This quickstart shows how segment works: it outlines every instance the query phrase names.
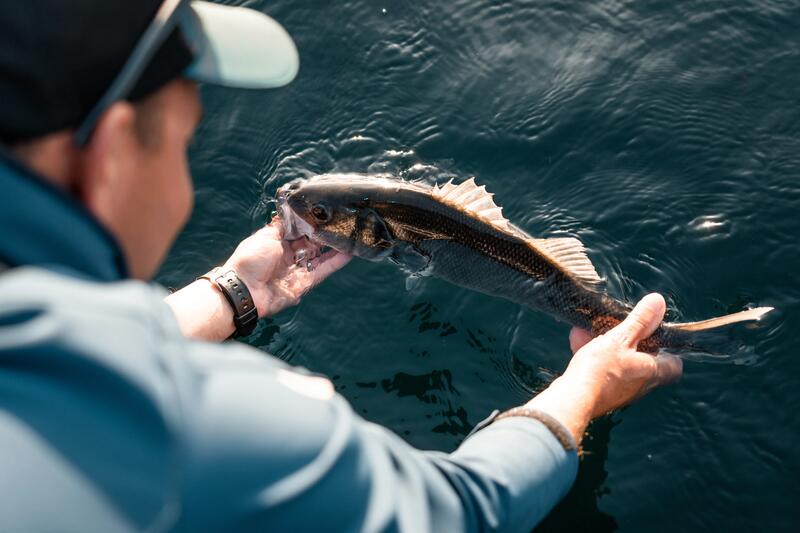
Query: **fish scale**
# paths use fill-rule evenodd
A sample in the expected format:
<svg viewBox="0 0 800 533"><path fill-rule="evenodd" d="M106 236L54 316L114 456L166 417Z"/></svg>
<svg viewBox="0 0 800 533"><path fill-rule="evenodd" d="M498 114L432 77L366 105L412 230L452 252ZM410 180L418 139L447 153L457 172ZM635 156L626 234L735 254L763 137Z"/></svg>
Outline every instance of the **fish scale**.
<svg viewBox="0 0 800 533"><path fill-rule="evenodd" d="M430 257L431 265L430 273L458 285L484 293L505 298L526 306L545 311L566 322L591 330L596 319L602 316L623 320L629 310L624 305L579 284L566 276L554 265L535 251L518 236L504 234L482 221L473 222L465 213L445 205L430 206L425 198L416 199L420 206L398 203L376 203L374 207L398 238L413 245ZM426 239L408 228L413 223L435 227L442 236L438 239Z"/></svg>

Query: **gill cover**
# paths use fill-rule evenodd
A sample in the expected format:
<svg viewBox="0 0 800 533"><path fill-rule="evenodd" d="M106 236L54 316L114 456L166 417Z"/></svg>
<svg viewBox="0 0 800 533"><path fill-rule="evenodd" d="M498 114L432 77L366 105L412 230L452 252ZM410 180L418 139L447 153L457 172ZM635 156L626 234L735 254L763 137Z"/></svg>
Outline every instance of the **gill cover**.
<svg viewBox="0 0 800 533"><path fill-rule="evenodd" d="M372 209L361 209L358 216L356 225L357 231L357 237L363 246L376 249L382 252L388 252L394 246L394 238L391 233L384 220ZM381 253L382 257L387 253Z"/></svg>

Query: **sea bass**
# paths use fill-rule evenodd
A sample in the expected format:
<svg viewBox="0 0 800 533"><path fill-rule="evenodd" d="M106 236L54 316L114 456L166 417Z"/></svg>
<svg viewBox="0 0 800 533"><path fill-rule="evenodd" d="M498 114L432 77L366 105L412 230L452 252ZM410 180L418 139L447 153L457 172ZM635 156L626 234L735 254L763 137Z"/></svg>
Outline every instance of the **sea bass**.
<svg viewBox="0 0 800 533"><path fill-rule="evenodd" d="M352 255L375 261L389 259L418 275L437 276L457 285L502 298L548 313L561 320L589 331L595 336L606 332L624 319L632 308L602 291L602 282L580 241L574 237L535 238L508 221L485 188L471 179L456 185L452 181L436 186L385 177L354 174L330 174L293 182L278 190L279 213L289 239L305 236L312 241ZM758 320L773 308L759 307L720 317L689 323L662 323L652 336L640 344L640 349L652 352L664 347L672 351L709 351L708 347L696 345L698 333L739 322Z"/></svg>

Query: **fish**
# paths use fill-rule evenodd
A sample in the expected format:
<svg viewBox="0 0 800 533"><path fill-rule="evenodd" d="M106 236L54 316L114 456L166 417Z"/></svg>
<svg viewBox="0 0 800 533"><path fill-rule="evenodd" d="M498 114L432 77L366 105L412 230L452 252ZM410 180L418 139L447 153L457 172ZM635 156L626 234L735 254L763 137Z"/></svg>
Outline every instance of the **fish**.
<svg viewBox="0 0 800 533"><path fill-rule="evenodd" d="M440 185L406 181L390 176L355 174L325 174L290 182L277 191L278 216L282 219L286 239L307 237L311 242L371 261L389 260L401 266L413 276L436 276L459 286L508 300L551 315L559 320L586 330L594 336L602 335L624 320L633 307L607 294L582 242L574 237L536 238L508 221L490 193L472 178L457 184L451 180ZM672 353L689 352L714 353L714 348L700 343L700 334L737 323L758 321L774 308L756 307L731 314L694 322L674 323L662 322L651 336L639 344L639 349L651 353L664 349Z"/></svg>

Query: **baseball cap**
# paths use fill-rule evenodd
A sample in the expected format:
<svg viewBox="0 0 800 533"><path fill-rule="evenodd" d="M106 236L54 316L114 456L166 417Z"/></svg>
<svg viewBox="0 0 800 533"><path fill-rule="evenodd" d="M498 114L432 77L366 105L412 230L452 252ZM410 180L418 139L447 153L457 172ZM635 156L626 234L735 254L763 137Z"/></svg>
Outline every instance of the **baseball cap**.
<svg viewBox="0 0 800 533"><path fill-rule="evenodd" d="M297 74L299 63L297 50L290 36L278 22L256 10L196 0L27 0L0 12L0 143L10 145L67 128L76 128L76 142L81 145L88 139L96 121L110 105L119 100L138 101L179 76L223 86L256 89L278 87L289 83Z"/></svg>

